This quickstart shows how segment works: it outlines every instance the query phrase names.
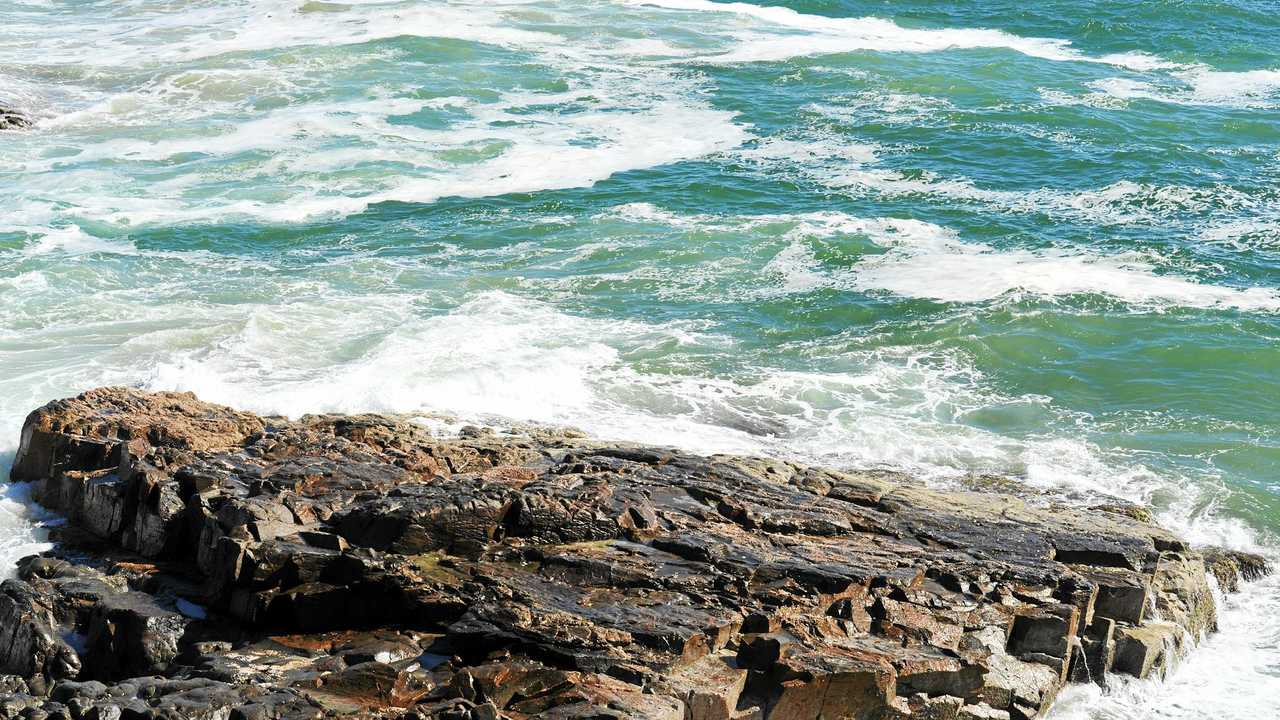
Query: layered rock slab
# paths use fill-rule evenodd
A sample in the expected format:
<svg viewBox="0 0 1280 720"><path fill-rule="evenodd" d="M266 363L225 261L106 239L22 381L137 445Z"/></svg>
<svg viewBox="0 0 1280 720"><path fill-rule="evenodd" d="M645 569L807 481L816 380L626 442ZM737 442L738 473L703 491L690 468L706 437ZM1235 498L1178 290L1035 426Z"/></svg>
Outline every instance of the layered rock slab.
<svg viewBox="0 0 1280 720"><path fill-rule="evenodd" d="M1067 681L1106 683L1110 674L1156 675L1217 624L1209 573L1226 589L1266 571L1264 560L1226 551L1198 552L1124 505L1080 509L1000 494L933 491L900 474L842 472L768 459L693 455L669 449L594 441L576 432L533 427L499 431L470 428L444 438L403 419L372 415L265 418L200 401L192 395L107 388L49 404L26 419L12 479L33 482L35 500L68 518L55 553L22 561L18 577L0 587L0 672L11 673L0 717L200 717L663 718L699 720L830 720L838 718L1033 718L1042 716Z"/></svg>

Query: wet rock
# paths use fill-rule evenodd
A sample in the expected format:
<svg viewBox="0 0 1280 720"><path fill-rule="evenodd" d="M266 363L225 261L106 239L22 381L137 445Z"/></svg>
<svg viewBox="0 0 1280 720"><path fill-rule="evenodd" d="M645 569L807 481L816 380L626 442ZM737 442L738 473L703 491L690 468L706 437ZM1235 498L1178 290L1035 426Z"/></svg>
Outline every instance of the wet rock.
<svg viewBox="0 0 1280 720"><path fill-rule="evenodd" d="M319 684L317 696L322 704L341 711L373 708L408 707L435 688L431 681L382 662L372 661L352 666L337 672L324 675Z"/></svg>
<svg viewBox="0 0 1280 720"><path fill-rule="evenodd" d="M31 118L17 110L0 106L0 131L5 130L13 130L30 128L34 123Z"/></svg>
<svg viewBox="0 0 1280 720"><path fill-rule="evenodd" d="M1158 559L1152 582L1155 593L1155 609L1161 619L1177 626L1198 640L1217 629L1216 604L1209 586L1203 558L1179 553L1165 553Z"/></svg>
<svg viewBox="0 0 1280 720"><path fill-rule="evenodd" d="M81 669L81 661L74 649L62 638L52 599L39 593L30 584L15 580L6 580L0 586L0 662L0 671L15 674L27 680L25 684L41 690L49 682L77 676Z"/></svg>
<svg viewBox="0 0 1280 720"><path fill-rule="evenodd" d="M1149 604L1150 586L1150 578L1141 574L1122 571L1105 571L1097 569L1087 570L1087 577L1098 585L1098 591L1094 606L1094 615L1132 624L1138 624L1142 622Z"/></svg>
<svg viewBox="0 0 1280 720"><path fill-rule="evenodd" d="M115 679L163 673L178 653L180 642L187 630L188 619L176 612L161 608L151 597L143 593L130 592L117 594L103 598L93 607L86 632L85 671L82 675L98 679Z"/></svg>
<svg viewBox="0 0 1280 720"><path fill-rule="evenodd" d="M1082 683L1090 681L1105 686L1107 674L1111 672L1115 664L1116 634L1116 622L1110 619L1098 617L1087 629L1085 633L1078 639L1078 644L1071 659L1070 672L1072 681Z"/></svg>
<svg viewBox="0 0 1280 720"><path fill-rule="evenodd" d="M1267 571L1260 559L1234 552L1197 553L1128 506L1077 508L986 492L937 492L894 473L840 472L770 459L692 455L668 449L596 442L578 433L541 428L473 429L443 438L400 418L371 415L264 419L180 394L106 388L49 404L28 416L13 477L35 483L35 499L69 520L57 533L58 551L22 562L19 578L0 585L0 666L0 695L24 718L283 718L352 715L470 720L545 718L665 718L689 720L810 720L857 717L990 720L1041 718L1066 681L1105 683L1110 672L1152 676L1217 623L1206 571L1226 590Z"/></svg>
<svg viewBox="0 0 1280 720"><path fill-rule="evenodd" d="M1204 562L1224 592L1236 592L1240 583L1258 579L1269 573L1267 559L1257 554L1219 549L1210 549L1204 553Z"/></svg>
<svg viewBox="0 0 1280 720"><path fill-rule="evenodd" d="M1152 623L1143 627L1125 627L1117 630L1114 669L1140 678L1146 678L1154 672L1162 674L1167 669L1169 661L1181 650L1186 630L1180 626L1169 623Z"/></svg>
<svg viewBox="0 0 1280 720"><path fill-rule="evenodd" d="M1079 616L1078 609L1065 605L1038 608L1033 611L1019 614L1014 617L1008 644L1009 652L1018 657L1047 657L1061 662L1068 658L1068 654L1075 641Z"/></svg>
<svg viewBox="0 0 1280 720"><path fill-rule="evenodd" d="M1027 662L1003 655L992 655L987 662L988 671L984 679L984 685L978 692L979 699L993 708L1008 712L1025 714L1028 708L1034 713L1041 713L1049 707L1061 686L1061 678L1057 671L1044 664Z"/></svg>

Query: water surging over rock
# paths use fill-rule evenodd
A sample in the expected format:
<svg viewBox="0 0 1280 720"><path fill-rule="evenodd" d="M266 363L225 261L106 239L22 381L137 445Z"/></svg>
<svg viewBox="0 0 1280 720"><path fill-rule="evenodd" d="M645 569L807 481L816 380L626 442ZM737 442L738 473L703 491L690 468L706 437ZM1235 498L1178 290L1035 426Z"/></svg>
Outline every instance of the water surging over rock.
<svg viewBox="0 0 1280 720"><path fill-rule="evenodd" d="M19 578L0 585L1 717L179 717L298 718L351 714L427 718L617 718L689 720L812 720L840 718L1028 719L1043 716L1064 683L1164 673L1180 652L1217 626L1208 572L1226 589L1267 571L1259 557L1193 549L1129 506L1074 508L988 493L938 492L895 473L837 471L760 458L710 456L592 440L572 431L525 426L504 431L470 428L447 438L400 418L368 415L262 418L179 394L108 388L49 404L28 416L12 477L35 483L34 498L67 518L56 551L20 562Z"/></svg>
<svg viewBox="0 0 1280 720"><path fill-rule="evenodd" d="M29 128L33 125L33 121L27 116L17 110L0 106L0 130L7 130L24 129Z"/></svg>

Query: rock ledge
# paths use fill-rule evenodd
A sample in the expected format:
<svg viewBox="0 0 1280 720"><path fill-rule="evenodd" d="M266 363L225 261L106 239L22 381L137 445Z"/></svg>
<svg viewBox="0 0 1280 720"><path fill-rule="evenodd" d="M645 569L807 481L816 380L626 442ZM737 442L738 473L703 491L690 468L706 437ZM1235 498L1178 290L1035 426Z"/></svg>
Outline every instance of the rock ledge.
<svg viewBox="0 0 1280 720"><path fill-rule="evenodd" d="M1228 551L1197 551L1126 506L1071 508L995 494L933 491L896 474L839 472L768 459L685 454L674 450L594 441L572 432L529 427L503 433L466 427L457 437L441 437L402 419L371 415L262 418L179 394L105 388L45 406L28 416L12 476L33 483L35 500L66 517L55 552L21 561L18 576L0 587L0 718L114 720L121 718L315 718L340 715L441 719L830 720L842 719L1019 720L1042 717L1065 682L1106 683L1115 672L1142 677L1164 673L1183 650L1217 628L1210 574L1227 591L1268 571L1262 558Z"/></svg>

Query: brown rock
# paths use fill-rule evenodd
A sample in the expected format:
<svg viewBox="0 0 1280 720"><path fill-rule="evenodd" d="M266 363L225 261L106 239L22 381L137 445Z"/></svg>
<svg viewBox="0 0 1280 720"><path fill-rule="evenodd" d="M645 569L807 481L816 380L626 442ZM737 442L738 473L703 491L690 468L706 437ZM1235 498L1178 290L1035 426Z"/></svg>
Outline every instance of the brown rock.
<svg viewBox="0 0 1280 720"><path fill-rule="evenodd" d="M1215 610L1205 577L1206 559L1138 513L1050 505L988 492L936 492L894 473L841 472L770 459L693 455L673 450L593 441L577 433L530 427L438 437L404 419L369 415L263 419L179 394L106 388L37 409L25 425L13 476L34 482L36 499L69 519L52 556L23 562L22 581L5 582L0 599L0 670L22 676L10 694L38 698L20 711L45 717L296 718L343 715L453 719L612 718L707 720L824 720L867 717L948 720L1010 720L1042 716L1067 680L1103 682L1111 669L1140 676L1161 672L1184 643L1214 629ZM1211 551L1208 566L1224 589L1259 574L1265 566L1245 555ZM1152 605L1168 623L1147 623Z"/></svg>
<svg viewBox="0 0 1280 720"><path fill-rule="evenodd" d="M1184 629L1172 623L1152 623L1142 627L1125 627L1117 629L1114 669L1144 679L1154 672L1163 673L1169 660L1173 658L1181 648Z"/></svg>

